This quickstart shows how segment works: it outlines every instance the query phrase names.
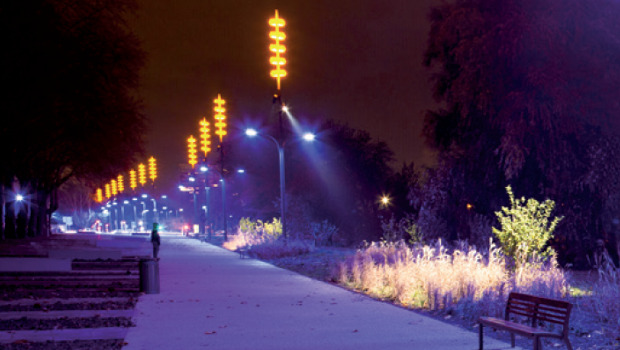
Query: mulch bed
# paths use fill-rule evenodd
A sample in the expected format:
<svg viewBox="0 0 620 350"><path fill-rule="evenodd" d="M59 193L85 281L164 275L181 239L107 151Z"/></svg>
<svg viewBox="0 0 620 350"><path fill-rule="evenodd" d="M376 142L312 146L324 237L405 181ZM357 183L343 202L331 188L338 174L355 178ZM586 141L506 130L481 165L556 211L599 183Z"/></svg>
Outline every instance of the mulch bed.
<svg viewBox="0 0 620 350"><path fill-rule="evenodd" d="M43 330L66 329L96 328L107 327L132 327L136 325L127 317L111 317L107 318L101 317L75 318L62 317L55 319L32 319L23 317L19 319L5 320L0 320L0 329L4 331L27 330Z"/></svg>
<svg viewBox="0 0 620 350"><path fill-rule="evenodd" d="M0 306L0 312L18 312L41 311L51 311L74 310L126 310L133 309L137 302L137 298L131 298L126 301L109 301L98 303L86 303L84 302L68 303L57 302L52 304L43 304L37 303L29 305L21 305L17 304L13 305L9 304Z"/></svg>
<svg viewBox="0 0 620 350"><path fill-rule="evenodd" d="M60 341L56 342L52 341L42 342L36 342L20 341L9 344L0 344L0 349L7 350L52 350L50 349L60 350L117 350L122 348L125 343L123 339L113 339L109 340L87 340L65 341Z"/></svg>

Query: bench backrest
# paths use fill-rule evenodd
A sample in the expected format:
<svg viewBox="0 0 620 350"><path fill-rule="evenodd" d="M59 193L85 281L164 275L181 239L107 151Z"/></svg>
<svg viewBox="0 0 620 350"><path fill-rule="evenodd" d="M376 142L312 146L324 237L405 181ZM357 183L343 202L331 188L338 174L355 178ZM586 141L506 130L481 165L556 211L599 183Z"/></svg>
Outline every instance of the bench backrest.
<svg viewBox="0 0 620 350"><path fill-rule="evenodd" d="M511 292L506 307L505 319L508 320L510 314L519 315L527 317L531 320L531 326L536 327L539 321L563 325L563 333L568 333L568 324L572 307L571 303L565 301L553 299L534 296L520 293Z"/></svg>

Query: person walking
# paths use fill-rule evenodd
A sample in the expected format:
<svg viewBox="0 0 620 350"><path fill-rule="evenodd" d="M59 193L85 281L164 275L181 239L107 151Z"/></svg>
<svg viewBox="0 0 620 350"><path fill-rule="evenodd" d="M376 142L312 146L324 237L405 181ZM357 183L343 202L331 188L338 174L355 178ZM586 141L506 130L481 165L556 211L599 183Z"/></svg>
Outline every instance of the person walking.
<svg viewBox="0 0 620 350"><path fill-rule="evenodd" d="M160 244L160 236L158 233L158 223L153 223L153 229L151 235L151 242L153 246L153 257L154 259L158 259L158 255Z"/></svg>

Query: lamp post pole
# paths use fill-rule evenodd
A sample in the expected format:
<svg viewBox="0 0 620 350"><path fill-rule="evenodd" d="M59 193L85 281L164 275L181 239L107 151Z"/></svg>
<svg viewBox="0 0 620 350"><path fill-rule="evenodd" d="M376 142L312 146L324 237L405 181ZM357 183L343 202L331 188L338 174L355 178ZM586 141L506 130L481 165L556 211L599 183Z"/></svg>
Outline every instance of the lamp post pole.
<svg viewBox="0 0 620 350"><path fill-rule="evenodd" d="M286 195L285 188L285 169L284 147L276 142L276 145L278 149L279 157L279 163L280 185L280 198L281 196L280 204L282 231L286 245L288 239L287 235L286 216L285 193Z"/></svg>

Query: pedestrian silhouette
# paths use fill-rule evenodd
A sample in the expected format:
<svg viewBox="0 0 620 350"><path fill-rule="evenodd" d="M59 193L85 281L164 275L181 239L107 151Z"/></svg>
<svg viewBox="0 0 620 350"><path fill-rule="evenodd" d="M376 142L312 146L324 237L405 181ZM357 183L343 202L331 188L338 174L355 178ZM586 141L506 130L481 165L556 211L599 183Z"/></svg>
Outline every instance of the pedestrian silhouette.
<svg viewBox="0 0 620 350"><path fill-rule="evenodd" d="M160 237L158 231L158 223L153 223L153 229L151 235L151 242L153 246L153 257L154 259L158 259L158 255L160 244Z"/></svg>

